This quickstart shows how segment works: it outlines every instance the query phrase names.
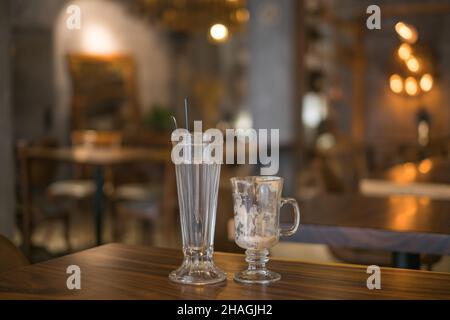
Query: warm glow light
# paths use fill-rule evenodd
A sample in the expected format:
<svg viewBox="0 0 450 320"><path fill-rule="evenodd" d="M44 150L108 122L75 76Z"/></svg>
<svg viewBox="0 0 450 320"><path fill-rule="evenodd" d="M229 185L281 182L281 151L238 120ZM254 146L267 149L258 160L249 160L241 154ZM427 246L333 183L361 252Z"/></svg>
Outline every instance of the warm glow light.
<svg viewBox="0 0 450 320"><path fill-rule="evenodd" d="M413 26L406 24L402 22L398 22L395 26L395 29L399 36L406 41L411 44L416 42L418 37L418 35L417 31Z"/></svg>
<svg viewBox="0 0 450 320"><path fill-rule="evenodd" d="M321 134L317 139L316 144L317 149L324 151L328 150L332 148L336 145L336 139L333 134L329 133L323 133L325 134Z"/></svg>
<svg viewBox="0 0 450 320"><path fill-rule="evenodd" d="M420 82L420 87L423 91L427 92L431 90L433 86L433 77L430 75L432 74L425 74L421 77Z"/></svg>
<svg viewBox="0 0 450 320"><path fill-rule="evenodd" d="M418 92L418 85L416 79L413 77L408 77L405 81L405 90L408 95L413 96L417 94Z"/></svg>
<svg viewBox="0 0 450 320"><path fill-rule="evenodd" d="M407 195L400 196L389 196L389 202L388 211L394 213L395 213L394 218L390 221L396 229L409 229L415 221L415 217L418 211L418 201L416 197Z"/></svg>
<svg viewBox="0 0 450 320"><path fill-rule="evenodd" d="M403 88L403 82L401 77L397 74L393 74L390 78L390 87L393 92L398 93L402 92Z"/></svg>
<svg viewBox="0 0 450 320"><path fill-rule="evenodd" d="M419 172L423 174L425 174L429 172L432 168L433 164L431 160L429 159L424 159L426 160L421 161L418 167Z"/></svg>
<svg viewBox="0 0 450 320"><path fill-rule="evenodd" d="M413 56L411 56L406 62L407 67L410 71L414 72L418 72L420 68L420 64L418 60L418 59Z"/></svg>
<svg viewBox="0 0 450 320"><path fill-rule="evenodd" d="M423 196L419 198L419 204L423 206L425 206L429 205L430 201L430 198L426 196Z"/></svg>
<svg viewBox="0 0 450 320"><path fill-rule="evenodd" d="M251 129L253 126L253 120L251 115L250 112L246 111L240 111L235 121L235 125L234 123L236 129L245 129L243 130Z"/></svg>
<svg viewBox="0 0 450 320"><path fill-rule="evenodd" d="M395 169L389 173L389 178L394 182L403 184L405 183L409 183L413 182L416 178L417 173L415 164L410 162L402 165Z"/></svg>
<svg viewBox="0 0 450 320"><path fill-rule="evenodd" d="M236 10L235 16L237 21L243 23L248 21L250 15L248 10L244 8L243 8Z"/></svg>
<svg viewBox="0 0 450 320"><path fill-rule="evenodd" d="M213 40L219 42L225 42L228 38L228 29L225 25L221 24L214 24L210 29L210 35Z"/></svg>
<svg viewBox="0 0 450 320"><path fill-rule="evenodd" d="M110 54L117 50L116 45L111 33L105 28L99 25L88 25L83 34L83 41L84 51L89 53L100 54Z"/></svg>
<svg viewBox="0 0 450 320"><path fill-rule="evenodd" d="M399 58L406 61L407 60L411 57L412 51L412 50L411 46L407 43L403 43L398 49L397 51Z"/></svg>
<svg viewBox="0 0 450 320"><path fill-rule="evenodd" d="M429 140L429 123L426 121L423 120L419 122L418 127L418 141L421 146L425 146L428 144Z"/></svg>

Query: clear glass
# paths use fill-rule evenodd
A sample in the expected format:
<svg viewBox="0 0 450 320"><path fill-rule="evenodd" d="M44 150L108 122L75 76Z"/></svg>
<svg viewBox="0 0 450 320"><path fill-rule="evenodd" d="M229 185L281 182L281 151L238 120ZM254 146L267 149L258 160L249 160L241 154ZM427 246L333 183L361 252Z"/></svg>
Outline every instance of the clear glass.
<svg viewBox="0 0 450 320"><path fill-rule="evenodd" d="M235 274L234 279L239 282L246 283L268 283L279 280L282 277L278 273L268 270L266 266L269 260L269 249L278 243L280 235L287 236L294 234L298 228L300 221L300 212L298 204L296 200L292 198L282 198L283 179L279 177L261 176L252 176L250 177L239 177L231 178L234 207L235 233L235 241L238 246L246 250L246 260L248 263L248 268ZM285 204L289 204L293 206L294 212L294 224L288 229L280 229L279 225L280 209Z"/></svg>
<svg viewBox="0 0 450 320"><path fill-rule="evenodd" d="M184 259L182 265L176 270L170 273L169 277L172 281L185 284L199 285L216 283L226 280L226 274L219 268L215 266L213 259L213 248L218 192L220 176L220 164L206 159L195 160L194 143L183 141L187 148L183 155L183 162L175 165L178 197L180 214ZM201 143L202 151L207 147L207 143Z"/></svg>

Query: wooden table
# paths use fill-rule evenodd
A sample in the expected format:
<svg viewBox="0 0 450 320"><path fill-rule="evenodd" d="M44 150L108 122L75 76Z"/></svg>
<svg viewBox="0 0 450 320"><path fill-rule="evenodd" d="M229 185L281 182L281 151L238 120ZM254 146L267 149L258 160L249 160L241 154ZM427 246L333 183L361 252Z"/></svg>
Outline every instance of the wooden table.
<svg viewBox="0 0 450 320"><path fill-rule="evenodd" d="M301 242L318 243L353 248L385 250L394 252L394 265L401 267L419 268L419 253L445 255L450 254L450 201L431 200L423 197L403 196L377 197L369 197L356 194L318 196L308 201L299 201L301 212L301 225L296 234L288 239Z"/></svg>
<svg viewBox="0 0 450 320"><path fill-rule="evenodd" d="M403 194L408 194L422 196L427 196L436 199L441 199L450 200L450 159L436 158L429 158L416 163L410 162L394 166L388 170L379 174L375 174L366 179L362 179L360 185L361 192L367 195L380 195Z"/></svg>
<svg viewBox="0 0 450 320"><path fill-rule="evenodd" d="M21 167L22 200L24 217L23 221L24 239L24 248L26 253L30 251L31 237L31 214L30 169L29 162L38 159L73 163L83 165L91 165L95 167L94 175L96 184L96 190L94 200L94 210L96 237L96 241L99 246L102 242L102 225L104 205L104 167L135 162L142 162L146 161L165 165L164 192L164 198L168 199L173 196L172 194L174 179L172 163L170 159L170 150L161 148L113 147L115 148L83 147L48 148L40 147L24 147L19 150L19 155ZM164 216L168 217L170 201L165 201L163 210Z"/></svg>
<svg viewBox="0 0 450 320"><path fill-rule="evenodd" d="M319 264L275 259L269 262L269 267L283 276L279 282L268 285L241 285L232 280L233 273L245 267L244 254L215 253L215 263L227 272L228 280L220 284L201 287L176 284L169 281L168 274L180 265L182 256L181 250L109 244L81 252L23 268L19 270L0 274L0 299L234 299L238 300L247 299L450 299L450 274L411 270L381 268L381 290L368 290L366 284L368 275L364 266L336 264ZM68 290L66 286L67 277L66 268L74 264L81 268L81 290Z"/></svg>

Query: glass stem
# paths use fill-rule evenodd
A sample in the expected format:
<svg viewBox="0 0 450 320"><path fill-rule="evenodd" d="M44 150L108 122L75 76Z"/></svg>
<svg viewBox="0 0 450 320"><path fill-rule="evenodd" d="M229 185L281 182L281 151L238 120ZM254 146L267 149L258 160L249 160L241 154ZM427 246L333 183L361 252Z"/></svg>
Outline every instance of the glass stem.
<svg viewBox="0 0 450 320"><path fill-rule="evenodd" d="M245 259L248 264L248 270L266 270L266 264L269 260L268 255L270 254L269 253L268 249L257 250L253 249L247 249L246 252L246 259Z"/></svg>

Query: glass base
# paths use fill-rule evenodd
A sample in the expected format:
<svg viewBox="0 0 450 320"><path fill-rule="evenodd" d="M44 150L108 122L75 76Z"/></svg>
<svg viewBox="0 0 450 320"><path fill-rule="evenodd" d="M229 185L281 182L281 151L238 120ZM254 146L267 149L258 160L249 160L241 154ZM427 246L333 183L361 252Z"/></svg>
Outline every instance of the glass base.
<svg viewBox="0 0 450 320"><path fill-rule="evenodd" d="M226 280L226 273L215 265L212 258L212 253L209 252L205 254L185 255L182 265L177 270L173 271L169 274L169 279L174 282L178 283L196 285L202 285L218 283Z"/></svg>
<svg viewBox="0 0 450 320"><path fill-rule="evenodd" d="M189 266L183 266L176 270L170 273L169 278L172 281L178 283L196 285L202 285L218 283L226 280L226 273L212 264L208 265L196 266L195 267Z"/></svg>
<svg viewBox="0 0 450 320"><path fill-rule="evenodd" d="M241 283L245 283L249 284L253 283L262 284L266 284L277 281L281 279L281 275L275 272L271 271L266 268L266 264L269 260L269 253L268 249L246 249L246 260L249 264L247 269L239 272L234 275L234 280Z"/></svg>
<svg viewBox="0 0 450 320"><path fill-rule="evenodd" d="M265 284L271 283L281 279L281 275L275 272L265 269L267 270L245 270L235 274L234 276L234 280L241 283L252 284L250 283Z"/></svg>

